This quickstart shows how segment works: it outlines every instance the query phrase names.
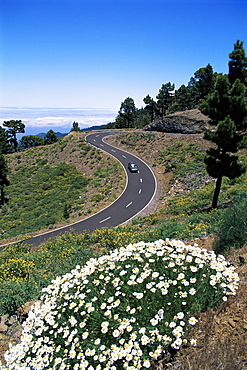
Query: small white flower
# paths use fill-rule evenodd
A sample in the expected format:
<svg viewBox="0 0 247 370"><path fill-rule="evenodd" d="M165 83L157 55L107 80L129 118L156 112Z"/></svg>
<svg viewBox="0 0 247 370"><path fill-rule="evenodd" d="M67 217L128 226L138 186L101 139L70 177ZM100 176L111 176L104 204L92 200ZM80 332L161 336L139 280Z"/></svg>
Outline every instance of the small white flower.
<svg viewBox="0 0 247 370"><path fill-rule="evenodd" d="M121 334L120 333L118 329L115 329L112 334L114 338L115 337L116 338L117 337Z"/></svg>
<svg viewBox="0 0 247 370"><path fill-rule="evenodd" d="M196 346L197 344L197 340L195 339L191 339L190 343L192 346Z"/></svg>
<svg viewBox="0 0 247 370"><path fill-rule="evenodd" d="M181 347L182 343L182 339L181 338L177 338L176 341L171 344L171 346L175 349L179 349Z"/></svg>
<svg viewBox="0 0 247 370"><path fill-rule="evenodd" d="M158 320L154 318L153 317L150 321L150 323L154 326L156 326L158 324Z"/></svg>
<svg viewBox="0 0 247 370"><path fill-rule="evenodd" d="M88 332L84 332L82 335L82 338L85 339L88 337L89 333Z"/></svg>
<svg viewBox="0 0 247 370"><path fill-rule="evenodd" d="M176 327L176 323L174 322L170 322L169 327L171 328L175 328Z"/></svg>
<svg viewBox="0 0 247 370"><path fill-rule="evenodd" d="M74 316L71 316L68 321L69 321L72 327L76 325L77 323L77 321Z"/></svg>
<svg viewBox="0 0 247 370"><path fill-rule="evenodd" d="M143 293L134 292L133 295L134 296L138 299L142 299L143 297Z"/></svg>
<svg viewBox="0 0 247 370"><path fill-rule="evenodd" d="M185 277L184 273L179 273L179 275L177 277L178 280L181 280L185 278Z"/></svg>
<svg viewBox="0 0 247 370"><path fill-rule="evenodd" d="M145 344L149 343L149 339L148 336L144 335L141 337L142 346L143 345L147 345Z"/></svg>
<svg viewBox="0 0 247 370"><path fill-rule="evenodd" d="M150 368L151 364L149 360L144 360L143 363L143 367L148 368Z"/></svg>
<svg viewBox="0 0 247 370"><path fill-rule="evenodd" d="M159 273L157 272L153 272L152 275L153 278L157 278L159 275Z"/></svg>
<svg viewBox="0 0 247 370"><path fill-rule="evenodd" d="M197 321L198 323L198 320L194 317L190 317L190 319L188 321L190 325L195 325Z"/></svg>
<svg viewBox="0 0 247 370"><path fill-rule="evenodd" d="M195 295L196 291L196 289L192 288L189 290L189 294L191 295Z"/></svg>
<svg viewBox="0 0 247 370"><path fill-rule="evenodd" d="M183 319L184 317L184 313L182 312L180 312L176 315L178 319Z"/></svg>
<svg viewBox="0 0 247 370"><path fill-rule="evenodd" d="M198 268L194 266L190 266L190 270L193 272L197 272Z"/></svg>
<svg viewBox="0 0 247 370"><path fill-rule="evenodd" d="M136 335L135 333L132 333L130 337L131 340L134 341L135 341L137 336Z"/></svg>

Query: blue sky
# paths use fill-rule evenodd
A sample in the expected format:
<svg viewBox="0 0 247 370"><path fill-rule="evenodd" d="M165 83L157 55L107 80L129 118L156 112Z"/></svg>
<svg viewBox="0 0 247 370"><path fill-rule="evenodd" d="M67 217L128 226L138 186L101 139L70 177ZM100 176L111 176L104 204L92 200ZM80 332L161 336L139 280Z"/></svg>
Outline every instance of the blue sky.
<svg viewBox="0 0 247 370"><path fill-rule="evenodd" d="M0 107L9 107L112 108L118 110L122 101L129 96L133 98L137 107L143 106L143 98L148 94L155 98L162 84L170 81L178 87L187 83L196 70L210 63L215 71L228 73L228 55L233 49L233 44L239 39L245 42L244 46L247 51L247 0L241 0L54 0L0 0L1 17L0 96Z"/></svg>

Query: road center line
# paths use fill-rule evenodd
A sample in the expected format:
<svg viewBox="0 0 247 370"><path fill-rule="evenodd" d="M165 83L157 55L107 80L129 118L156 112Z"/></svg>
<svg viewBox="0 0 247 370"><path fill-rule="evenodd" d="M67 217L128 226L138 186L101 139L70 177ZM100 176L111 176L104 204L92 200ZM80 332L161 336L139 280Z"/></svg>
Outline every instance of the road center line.
<svg viewBox="0 0 247 370"><path fill-rule="evenodd" d="M126 208L130 206L133 202L130 202L130 203L126 205Z"/></svg>
<svg viewBox="0 0 247 370"><path fill-rule="evenodd" d="M126 158L126 156L124 155L121 156L124 158Z"/></svg>
<svg viewBox="0 0 247 370"><path fill-rule="evenodd" d="M102 145L101 143L100 146L104 147L103 143Z"/></svg>
<svg viewBox="0 0 247 370"><path fill-rule="evenodd" d="M140 180L141 184L143 180L141 177Z"/></svg>
<svg viewBox="0 0 247 370"><path fill-rule="evenodd" d="M139 195L142 191L142 189L139 189Z"/></svg>
<svg viewBox="0 0 247 370"><path fill-rule="evenodd" d="M112 152L116 152L116 151L112 149Z"/></svg>
<svg viewBox="0 0 247 370"><path fill-rule="evenodd" d="M101 223L102 223L110 219L112 217L111 216L107 217L107 218L100 221L98 222Z"/></svg>

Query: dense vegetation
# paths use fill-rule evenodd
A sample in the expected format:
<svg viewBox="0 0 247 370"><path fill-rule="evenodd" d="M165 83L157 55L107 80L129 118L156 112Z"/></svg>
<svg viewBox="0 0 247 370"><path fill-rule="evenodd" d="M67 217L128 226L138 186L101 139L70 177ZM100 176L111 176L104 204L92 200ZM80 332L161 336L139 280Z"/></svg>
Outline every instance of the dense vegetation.
<svg viewBox="0 0 247 370"><path fill-rule="evenodd" d="M25 370L50 369L89 369L129 370L150 368L152 363L162 356L169 360L172 352L188 342L184 337L189 329L195 325L198 321L194 315L199 311L204 311L208 306L213 307L220 301L227 301L228 297L236 294L239 278L233 266L229 266L223 256L219 256L191 245L186 246L182 241L159 241L152 243L136 243L116 250L97 259L90 259L84 267L77 265L70 273L57 277L43 292L41 302L37 302L24 325L21 342L6 353L7 369L17 370L21 368ZM192 346L196 346L196 338L189 340Z"/></svg>
<svg viewBox="0 0 247 370"><path fill-rule="evenodd" d="M193 180L190 190L170 196L164 198L164 207L157 212L135 220L130 225L114 228L103 228L92 233L74 234L67 234L56 239L52 239L43 245L41 249L35 250L27 248L23 243L7 247L0 253L1 265L1 297L0 308L2 312L15 310L21 303L38 297L42 288L50 282L56 276L69 271L77 264L84 264L86 260L92 257L123 246L141 241L150 242L164 238L173 238L188 240L216 233L219 237L215 247L217 252L224 252L232 246L240 247L247 241L247 217L245 212L247 204L247 174L242 175L239 179L232 181L224 179L220 196L220 205L216 210L210 207L211 195L214 184L212 180L202 185L199 180L207 174L202 164L203 150L196 144L189 144L181 140L161 151L152 164L172 172L171 186L178 182L182 182L184 188ZM104 175L98 167L97 172L100 178L96 177L92 180L79 174L71 165L63 163L53 167L47 164L43 167L35 166L30 168L29 173L35 181L37 194L41 191L54 192L49 187L58 176L62 176L61 189L65 189L65 195L75 192L74 207L80 206L83 210L83 205L78 197L78 191L86 188L88 182L101 180ZM137 133L119 135L125 143L139 142L141 147L142 142L149 140L154 147L160 135ZM71 191L71 181L75 184L75 179L82 181L82 185ZM21 172L28 173L27 167L20 164L20 169L15 175L19 178ZM65 217L64 212L64 203L62 203L57 213L61 218ZM93 149L83 142L83 149L92 155ZM42 180L45 175L44 168L48 171L51 181L47 182ZM247 158L244 151L241 157L243 162L247 163ZM38 211L38 206L31 205L31 211ZM19 218L25 209L20 206ZM52 147L55 154L58 143ZM41 180L40 187L36 185L39 178ZM21 192L25 186L20 183ZM35 161L41 161L38 155ZM36 175L32 168L37 170ZM49 188L41 190L44 186ZM39 153L36 147L35 152Z"/></svg>

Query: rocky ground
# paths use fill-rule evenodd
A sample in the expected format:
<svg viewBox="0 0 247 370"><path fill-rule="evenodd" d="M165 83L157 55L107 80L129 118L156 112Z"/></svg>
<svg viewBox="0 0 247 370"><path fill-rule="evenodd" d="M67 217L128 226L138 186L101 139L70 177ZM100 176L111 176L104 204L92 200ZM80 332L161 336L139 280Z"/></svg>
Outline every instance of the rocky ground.
<svg viewBox="0 0 247 370"><path fill-rule="evenodd" d="M167 115L161 119L157 119L153 122L145 127L146 130L151 131L155 131L171 133L194 134L203 133L208 126L209 118L202 114L199 109L192 109L182 112L177 112Z"/></svg>

